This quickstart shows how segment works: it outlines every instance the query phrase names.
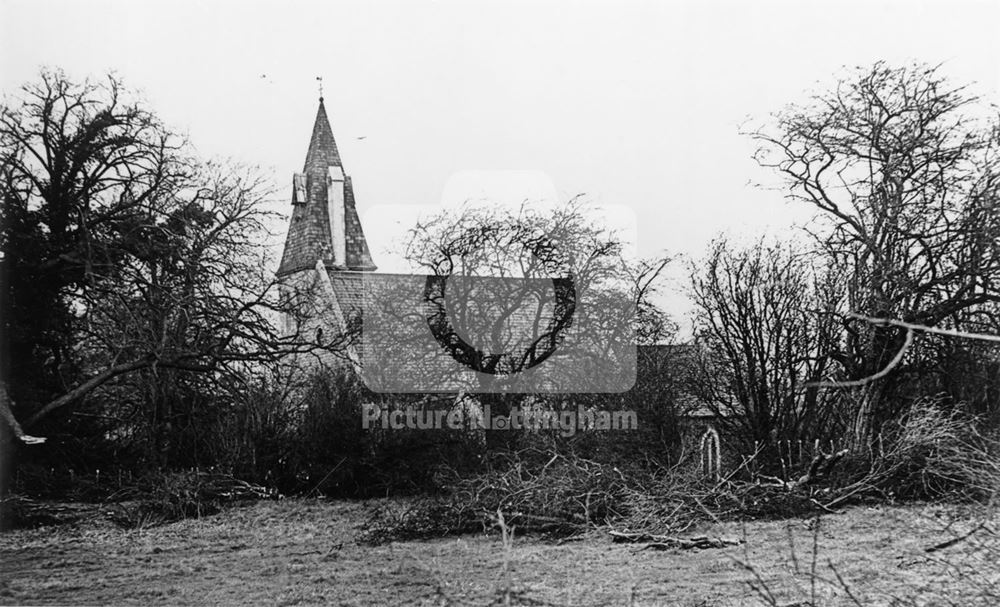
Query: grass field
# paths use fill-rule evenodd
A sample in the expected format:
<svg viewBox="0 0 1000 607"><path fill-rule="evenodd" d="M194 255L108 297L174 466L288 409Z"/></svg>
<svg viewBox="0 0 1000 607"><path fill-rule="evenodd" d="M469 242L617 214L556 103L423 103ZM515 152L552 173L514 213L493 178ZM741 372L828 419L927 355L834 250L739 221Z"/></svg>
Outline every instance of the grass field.
<svg viewBox="0 0 1000 607"><path fill-rule="evenodd" d="M770 592L777 605L806 605L812 593L809 572L814 569L820 580L816 586L817 604L855 604L846 589L864 604L889 604L895 597L929 605L970 591L960 563L974 566L968 542L928 554L925 549L969 528L973 523L945 506L859 507L820 519L714 524L690 533L743 539L742 546L702 550L651 550L638 545L613 543L603 529L563 543L516 535L506 547L497 533L375 546L358 545L359 527L376 503L284 500L231 509L214 516L140 530L120 530L98 514L85 523L0 533L0 601L4 604L209 604L478 605L493 604L558 605L725 605L768 604L762 596ZM980 575L996 576L996 569Z"/></svg>

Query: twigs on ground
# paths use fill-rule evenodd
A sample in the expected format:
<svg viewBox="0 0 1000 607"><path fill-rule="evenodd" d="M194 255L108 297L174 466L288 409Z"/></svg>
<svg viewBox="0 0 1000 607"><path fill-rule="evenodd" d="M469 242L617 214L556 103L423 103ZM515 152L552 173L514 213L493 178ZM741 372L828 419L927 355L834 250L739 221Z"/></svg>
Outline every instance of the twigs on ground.
<svg viewBox="0 0 1000 607"><path fill-rule="evenodd" d="M739 545L743 543L742 539L704 536L680 537L667 536L642 533L634 533L622 532L611 530L610 534L615 543L640 543L644 545L639 550L649 549L662 550L673 548L686 549L708 549Z"/></svg>
<svg viewBox="0 0 1000 607"><path fill-rule="evenodd" d="M528 450L497 455L488 470L468 477L446 468L437 475L442 494L421 498L404 512L378 513L370 520L364 540L372 543L488 531L494 527L490 518L501 509L508 523L527 533L540 532L563 538L605 525L620 533L643 534L671 539L659 542L676 546L693 539L687 535L701 523L742 519L778 519L823 513L836 514L843 505L858 499L933 498L948 495L975 497L1000 492L1000 446L975 433L975 424L930 402L916 404L898 427L886 430L885 449L866 458L846 452L820 453L789 480L749 472L746 459L740 469L754 481L736 480L740 475L727 474L721 482L710 481L690 468L621 467L549 450Z"/></svg>
<svg viewBox="0 0 1000 607"><path fill-rule="evenodd" d="M496 511L503 510L506 522L524 532L543 532L558 536L566 536L582 532L622 515L628 489L632 482L624 473L612 466L574 456L534 450L526 450L505 455L486 472L465 478L452 470L442 470L438 477L445 495L422 498L411 508L396 516L377 513L367 526L365 540L374 544L390 540L434 537L491 529Z"/></svg>
<svg viewBox="0 0 1000 607"><path fill-rule="evenodd" d="M968 539L981 530L985 529L989 530L987 526L987 522L985 520L967 532L961 535L939 543L929 547L925 548L925 552L931 553L946 549L962 542Z"/></svg>

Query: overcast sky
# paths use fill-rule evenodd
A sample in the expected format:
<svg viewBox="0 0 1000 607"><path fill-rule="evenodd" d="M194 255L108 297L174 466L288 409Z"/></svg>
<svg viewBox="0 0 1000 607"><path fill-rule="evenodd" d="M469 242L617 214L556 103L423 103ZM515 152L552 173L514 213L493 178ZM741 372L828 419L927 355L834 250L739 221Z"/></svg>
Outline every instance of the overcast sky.
<svg viewBox="0 0 1000 607"><path fill-rule="evenodd" d="M770 178L750 160L751 146L738 128L749 118L754 125L788 103L829 86L842 66L866 65L878 60L939 62L956 82L977 82L976 91L998 102L1000 2L801 2L429 2L165 2L0 0L0 87L7 93L36 75L41 65L58 66L77 78L114 70L143 94L166 122L187 133L203 155L230 157L267 168L286 194L279 207L287 212L292 172L301 170L318 98L316 76L323 76L326 104L347 172L353 176L360 213L366 222L376 263L386 270L400 267L386 252L392 223L406 216L378 205L426 206L500 192L532 196L552 185L561 197L584 192L599 204L623 205L635 212L638 252L699 255L713 236L724 231L745 236L806 219L805 209L788 206L777 194L748 186ZM664 300L677 315L686 308L677 297Z"/></svg>

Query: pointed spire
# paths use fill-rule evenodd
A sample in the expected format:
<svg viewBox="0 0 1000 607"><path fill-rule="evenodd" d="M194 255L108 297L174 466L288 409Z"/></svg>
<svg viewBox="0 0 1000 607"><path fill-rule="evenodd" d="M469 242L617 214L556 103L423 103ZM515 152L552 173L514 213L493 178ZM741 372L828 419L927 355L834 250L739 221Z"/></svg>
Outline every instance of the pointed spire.
<svg viewBox="0 0 1000 607"><path fill-rule="evenodd" d="M345 174L321 95L303 173L294 175L292 182L292 216L278 273L279 277L315 267L317 259L323 260L327 267L335 270L372 271L376 269L358 215L351 178Z"/></svg>
<svg viewBox="0 0 1000 607"><path fill-rule="evenodd" d="M304 167L304 172L311 173L320 172L324 174L329 166L342 166L340 156L326 112L323 97L321 96Z"/></svg>

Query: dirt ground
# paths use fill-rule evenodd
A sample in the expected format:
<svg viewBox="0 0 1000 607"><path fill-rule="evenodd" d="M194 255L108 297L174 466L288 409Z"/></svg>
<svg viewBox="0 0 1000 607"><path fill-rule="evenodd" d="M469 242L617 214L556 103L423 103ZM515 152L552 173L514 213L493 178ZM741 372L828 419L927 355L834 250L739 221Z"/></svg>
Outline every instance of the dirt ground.
<svg viewBox="0 0 1000 607"><path fill-rule="evenodd" d="M961 550L961 545L929 554L923 549L947 539L972 523L967 520L945 529L955 517L953 510L938 506L875 509L859 507L820 519L818 531L814 520L713 524L694 533L745 540L742 546L703 550L643 549L641 545L615 544L603 530L563 543L516 535L508 551L497 534L389 544L377 547L357 545L358 528L375 503L284 500L231 509L214 516L142 530L121 530L99 517L83 524L0 533L0 604L201 604L480 605L491 604L558 605L672 605L703 606L759 604L806 605L811 593L808 572L814 567L821 580L816 587L817 605L854 604L850 594L865 604L887 604L895 597L916 599L917 603L931 604L945 594L961 593L962 580L949 556Z"/></svg>

